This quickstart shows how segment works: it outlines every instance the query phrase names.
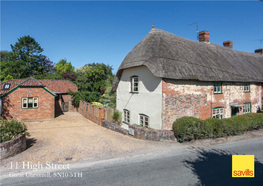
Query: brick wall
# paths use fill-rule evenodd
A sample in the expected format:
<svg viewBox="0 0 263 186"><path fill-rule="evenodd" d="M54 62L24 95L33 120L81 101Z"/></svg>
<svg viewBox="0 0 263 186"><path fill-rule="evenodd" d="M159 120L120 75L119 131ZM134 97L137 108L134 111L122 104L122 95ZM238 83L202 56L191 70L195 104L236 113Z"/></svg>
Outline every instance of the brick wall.
<svg viewBox="0 0 263 186"><path fill-rule="evenodd" d="M56 112L62 112L62 102L68 102L69 104L69 110L67 111L71 112L75 112L76 111L76 107L72 98L72 96L66 93L59 95L56 97Z"/></svg>
<svg viewBox="0 0 263 186"><path fill-rule="evenodd" d="M256 113L260 104L260 95L262 95L262 89L260 84L250 84L250 93L245 93L243 87L242 83L222 83L222 90L223 94L213 94L213 82L186 81L180 80L162 80L162 96L163 102L162 107L162 129L171 130L172 128L172 123L177 119L184 116L192 116L204 119L212 117L212 109L216 107L224 107L224 117L227 118L231 117L231 108L230 104L235 103L242 104L247 102L251 102L251 112ZM239 111L238 116L243 114L242 106Z"/></svg>
<svg viewBox="0 0 263 186"><path fill-rule="evenodd" d="M22 87L24 88L19 88L14 91L3 98L2 101L3 105L2 106L2 117L6 119L9 119L16 118L19 120L26 120L43 119L47 119L54 118L55 116L55 97L42 88L36 87ZM24 97L38 97L38 108L28 109L22 109L22 98Z"/></svg>
<svg viewBox="0 0 263 186"><path fill-rule="evenodd" d="M80 101L79 104L78 112L88 119L100 125L101 125L101 121L105 118L104 115L104 107L97 108L97 106L95 105L91 105L91 103L83 102L85 101Z"/></svg>
<svg viewBox="0 0 263 186"><path fill-rule="evenodd" d="M25 134L23 135L21 135L12 140L1 143L0 144L0 158L2 161L2 159L10 157L22 152L26 149L26 138Z"/></svg>

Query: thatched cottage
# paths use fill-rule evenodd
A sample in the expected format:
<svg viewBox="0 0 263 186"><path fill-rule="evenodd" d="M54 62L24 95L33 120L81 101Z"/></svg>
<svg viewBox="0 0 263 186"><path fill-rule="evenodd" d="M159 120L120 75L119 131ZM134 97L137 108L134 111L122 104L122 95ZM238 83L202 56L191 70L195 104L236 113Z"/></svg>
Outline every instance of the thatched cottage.
<svg viewBox="0 0 263 186"><path fill-rule="evenodd" d="M209 32L203 31L199 33L199 42L180 37L162 30L153 28L143 40L133 48L131 52L127 55L117 71L112 90L117 92L117 109L123 112L123 123L128 125L131 124L139 124L143 126L158 129L172 129L172 123L177 119L184 116L192 116L204 119L209 117L222 118L227 118L252 112L256 113L262 105L263 89L262 91L263 73L263 57L262 53L263 49L256 50L255 53L248 53L233 50L233 41L227 41L223 43L224 47L209 42Z"/></svg>

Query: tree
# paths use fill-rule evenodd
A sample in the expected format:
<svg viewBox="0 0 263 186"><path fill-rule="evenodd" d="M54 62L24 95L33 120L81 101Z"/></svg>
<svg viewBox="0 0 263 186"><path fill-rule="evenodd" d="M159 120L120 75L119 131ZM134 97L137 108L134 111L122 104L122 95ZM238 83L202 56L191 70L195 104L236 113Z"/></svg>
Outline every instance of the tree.
<svg viewBox="0 0 263 186"><path fill-rule="evenodd" d="M13 45L11 44L12 51L15 55L15 59L18 63L20 65L16 67L19 68L20 72L20 77L18 78L26 78L30 76L45 75L48 71L49 73L50 69L54 68L54 64L45 56L41 54L44 50L39 44L39 43L35 41L35 39L31 37L28 35L29 36L20 37L17 42Z"/></svg>
<svg viewBox="0 0 263 186"><path fill-rule="evenodd" d="M76 70L75 69L72 65L71 62L67 62L67 60L65 59L60 60L58 63L57 63L55 68L58 73L62 74L64 72L68 73L72 73Z"/></svg>
<svg viewBox="0 0 263 186"><path fill-rule="evenodd" d="M4 79L9 75L13 77L14 79L18 79L21 78L22 74L22 70L20 70L24 68L24 63L21 61L16 60L16 57L14 53L13 52L5 51L0 51L1 60L0 65L0 80L2 81L6 80Z"/></svg>
<svg viewBox="0 0 263 186"><path fill-rule="evenodd" d="M5 81L12 79L13 79L13 77L9 75L7 75L4 80Z"/></svg>
<svg viewBox="0 0 263 186"><path fill-rule="evenodd" d="M79 89L79 93L77 94L72 94L76 104L77 102L78 104L78 99L82 99L83 101L92 102L98 102L101 96L102 90L106 88L107 86L106 82L108 80L112 82L113 78L112 67L108 65L106 65L102 63L91 63L93 64L88 64L81 68L77 69L76 74L76 80L75 80L77 84Z"/></svg>

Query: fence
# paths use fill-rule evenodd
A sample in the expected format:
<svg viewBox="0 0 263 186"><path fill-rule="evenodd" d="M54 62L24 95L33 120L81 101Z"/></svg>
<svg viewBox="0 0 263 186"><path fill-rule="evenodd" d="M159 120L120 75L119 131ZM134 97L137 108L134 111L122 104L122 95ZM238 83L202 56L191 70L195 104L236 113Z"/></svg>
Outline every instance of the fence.
<svg viewBox="0 0 263 186"><path fill-rule="evenodd" d="M109 120L107 121L112 121L112 117L110 117L114 114L112 113L116 110L113 108L107 108L101 107L99 108L95 105L90 104L92 103L83 102L85 101L80 101L79 106L80 104L78 111L80 113L86 118L100 125L101 125L101 120L104 119Z"/></svg>

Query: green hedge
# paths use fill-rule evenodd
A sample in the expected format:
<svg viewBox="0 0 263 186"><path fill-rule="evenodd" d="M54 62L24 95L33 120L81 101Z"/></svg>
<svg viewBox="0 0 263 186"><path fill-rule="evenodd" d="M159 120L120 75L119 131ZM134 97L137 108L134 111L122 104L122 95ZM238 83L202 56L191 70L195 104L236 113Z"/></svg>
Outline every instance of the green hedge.
<svg viewBox="0 0 263 186"><path fill-rule="evenodd" d="M190 141L195 139L216 138L226 136L242 134L246 131L249 131L261 128L263 128L263 113L250 113L252 114L247 114L233 117L224 119L209 118L205 120L202 120L198 118L185 116L176 120L173 124L173 129L175 136L179 142Z"/></svg>
<svg viewBox="0 0 263 186"><path fill-rule="evenodd" d="M27 133L27 128L25 124L21 122L19 122L13 119L14 120L7 121L9 120L0 119L0 143L11 140L20 135L25 133L28 137L29 135L28 131Z"/></svg>

